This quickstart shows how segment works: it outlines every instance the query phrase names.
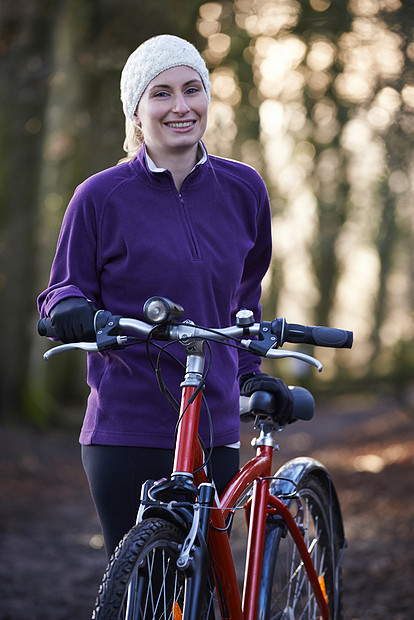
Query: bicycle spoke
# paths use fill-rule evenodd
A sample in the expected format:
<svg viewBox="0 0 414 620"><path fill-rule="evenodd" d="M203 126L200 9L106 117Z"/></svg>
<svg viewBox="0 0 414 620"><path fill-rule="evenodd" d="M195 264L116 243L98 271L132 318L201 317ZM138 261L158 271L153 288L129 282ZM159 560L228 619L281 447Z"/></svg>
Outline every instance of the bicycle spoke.
<svg viewBox="0 0 414 620"><path fill-rule="evenodd" d="M279 520L269 521L268 530L269 549L265 548L262 583L261 616L267 620L319 620L321 612L305 567L291 534ZM290 510L303 536L306 547L311 558L332 618L334 617L335 593L335 576L336 572L334 546L338 544L334 537L335 533L332 529L329 496L317 477L309 477L298 488L298 496L291 501Z"/></svg>

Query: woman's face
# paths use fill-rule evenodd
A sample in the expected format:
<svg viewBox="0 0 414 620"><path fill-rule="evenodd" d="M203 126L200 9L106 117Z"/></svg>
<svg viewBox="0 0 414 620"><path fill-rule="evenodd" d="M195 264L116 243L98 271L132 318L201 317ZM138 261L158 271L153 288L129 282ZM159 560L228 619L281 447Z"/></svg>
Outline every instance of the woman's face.
<svg viewBox="0 0 414 620"><path fill-rule="evenodd" d="M183 65L165 70L153 79L148 85L141 98L136 111L135 117L142 129L146 146L151 157L157 162L157 155L163 155L196 149L199 141L203 135L206 127L208 103L207 96L200 75L192 68Z"/></svg>

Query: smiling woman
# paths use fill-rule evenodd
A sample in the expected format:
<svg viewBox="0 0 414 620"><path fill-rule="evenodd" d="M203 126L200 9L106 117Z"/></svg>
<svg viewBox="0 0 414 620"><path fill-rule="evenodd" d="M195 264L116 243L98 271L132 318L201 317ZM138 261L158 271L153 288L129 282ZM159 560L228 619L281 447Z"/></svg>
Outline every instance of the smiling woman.
<svg viewBox="0 0 414 620"><path fill-rule="evenodd" d="M260 320L261 281L269 266L271 254L270 210L266 187L256 170L242 163L209 155L201 140L206 127L210 84L205 62L193 44L168 34L145 41L129 56L121 76L121 98L126 119L127 160L92 176L78 187L66 211L47 289L38 297L41 317L50 316L58 338L64 342L94 339L94 310L105 309L116 315L142 319L144 302L153 295L166 296L185 307L185 316L198 323L219 326L234 324L237 311L242 307L252 309L256 321ZM168 473L172 460L177 414L169 403L178 399L182 372L177 360L185 359L181 344L163 362L163 381L173 392L169 402L159 390L145 347L131 347L98 355L88 354L88 382L91 389L81 435L83 461L102 528L108 556L135 521L139 502L139 488L146 479L159 479ZM228 347L217 347L209 375L208 402L211 420L207 409L201 412L200 433L205 445L212 448L213 477L220 494L238 468L238 445L240 433L239 396L260 389L261 376L258 356ZM292 394L280 380L268 377L266 390L274 391L286 421L292 413Z"/></svg>
<svg viewBox="0 0 414 620"><path fill-rule="evenodd" d="M198 144L206 129L208 101L206 92L199 74L193 69L187 66L181 65L163 71L150 82L144 92L135 111L133 122L143 131L147 152L158 168L165 168L170 170L179 191L182 183L197 161Z"/></svg>
<svg viewBox="0 0 414 620"><path fill-rule="evenodd" d="M160 76L163 72L176 67L192 68L195 73L197 81L201 82L207 98L207 105L210 101L210 83L209 74L204 61L196 48L188 42L178 37L170 35L161 35L150 39L141 44L129 57L122 72L121 79L121 96L126 122L126 135L124 143L124 149L127 154L126 160L133 159L138 149L144 140L140 125L136 118L137 107L144 93L152 82L156 77L158 85L165 86Z"/></svg>

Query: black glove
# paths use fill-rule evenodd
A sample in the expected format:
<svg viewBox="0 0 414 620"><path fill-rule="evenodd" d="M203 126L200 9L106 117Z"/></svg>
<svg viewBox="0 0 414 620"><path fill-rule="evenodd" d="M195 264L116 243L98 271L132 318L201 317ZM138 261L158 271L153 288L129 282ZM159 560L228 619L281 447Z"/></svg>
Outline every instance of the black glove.
<svg viewBox="0 0 414 620"><path fill-rule="evenodd" d="M50 312L50 316L54 330L58 339L65 343L71 342L90 341L95 341L94 319L94 315L96 311L92 304L82 297L68 297L57 304Z"/></svg>
<svg viewBox="0 0 414 620"><path fill-rule="evenodd" d="M272 393L276 397L277 407L274 416L280 427L293 421L292 417L293 407L293 397L291 391L281 379L275 378L263 373L243 375L241 381L240 394L243 396L249 396L254 392L261 390Z"/></svg>

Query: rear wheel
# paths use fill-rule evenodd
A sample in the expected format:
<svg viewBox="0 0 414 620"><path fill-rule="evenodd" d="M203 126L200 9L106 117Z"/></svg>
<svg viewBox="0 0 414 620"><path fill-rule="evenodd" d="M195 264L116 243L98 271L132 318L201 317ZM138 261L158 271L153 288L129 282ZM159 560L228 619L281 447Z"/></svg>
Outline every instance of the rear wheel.
<svg viewBox="0 0 414 620"><path fill-rule="evenodd" d="M298 482L296 495L288 501L289 508L302 532L327 602L331 619L339 620L341 616L341 580L339 560L344 543L342 532L342 522L338 505L333 500L328 481L311 472ZM262 572L258 619L264 620L279 620L320 619L320 612L297 548L283 521L278 517L269 517L266 529L266 536Z"/></svg>
<svg viewBox="0 0 414 620"><path fill-rule="evenodd" d="M99 591L94 612L92 617L97 620L159 620L163 619L180 620L183 612L186 583L185 574L176 566L185 537L184 533L172 524L162 519L148 519L128 533L115 552L104 576ZM211 590L207 588L204 598L201 618L212 618L210 610L212 597Z"/></svg>

